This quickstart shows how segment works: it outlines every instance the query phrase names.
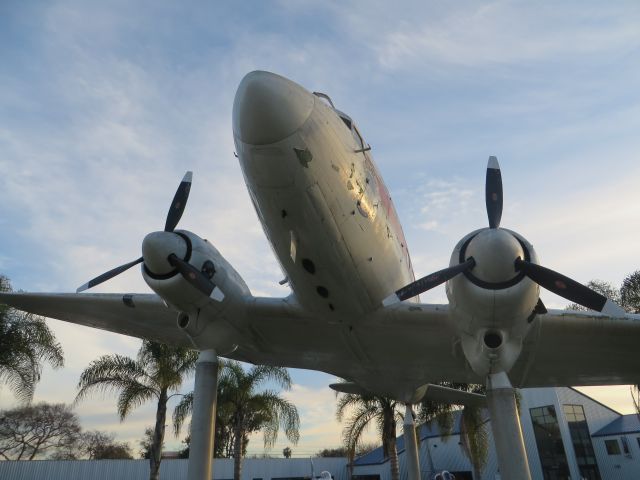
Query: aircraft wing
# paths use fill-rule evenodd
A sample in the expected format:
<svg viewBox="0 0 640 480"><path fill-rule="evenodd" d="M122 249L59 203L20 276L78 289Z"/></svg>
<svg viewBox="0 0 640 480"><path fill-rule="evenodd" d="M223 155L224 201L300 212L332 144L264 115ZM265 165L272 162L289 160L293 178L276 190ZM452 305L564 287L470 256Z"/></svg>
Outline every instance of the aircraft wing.
<svg viewBox="0 0 640 480"><path fill-rule="evenodd" d="M640 356L638 352L640 344L640 315L627 315L623 318L615 318L593 312L581 312L561 310L551 310L546 314L538 316L524 344L522 354L509 376L515 384L522 387L547 386L634 384L640 383Z"/></svg>
<svg viewBox="0 0 640 480"><path fill-rule="evenodd" d="M0 293L0 301L18 309L51 318L136 337L150 339L173 345L192 346L188 338L179 331L176 324L177 312L167 307L159 296L152 294L91 294L59 293Z"/></svg>
<svg viewBox="0 0 640 480"><path fill-rule="evenodd" d="M318 370L353 380L372 391L397 392L402 385L409 389L440 381L484 383L471 369L464 357L447 305L429 305L402 302L379 310L356 322L333 321L307 313L289 298L253 298L247 299L244 319L234 326L238 348L224 356L253 363ZM520 387L619 384L640 383L640 357L637 353L640 336L640 315L613 318L598 313L551 310L546 314L537 316L523 346L522 354L510 373L511 382ZM190 340L176 327L177 312L167 307L158 296L151 294L82 294L0 293L0 302L43 316L141 338L147 338L173 345L192 346Z"/></svg>

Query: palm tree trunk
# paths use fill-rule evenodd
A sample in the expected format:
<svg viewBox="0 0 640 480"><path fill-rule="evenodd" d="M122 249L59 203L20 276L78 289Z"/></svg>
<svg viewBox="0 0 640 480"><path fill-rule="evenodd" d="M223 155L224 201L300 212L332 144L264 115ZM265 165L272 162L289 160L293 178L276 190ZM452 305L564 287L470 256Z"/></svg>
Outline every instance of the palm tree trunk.
<svg viewBox="0 0 640 480"><path fill-rule="evenodd" d="M234 480L241 480L242 460L242 453L243 435L242 430L240 425L234 426Z"/></svg>
<svg viewBox="0 0 640 480"><path fill-rule="evenodd" d="M157 405L156 420L152 445L150 455L150 480L159 480L161 458L162 454L162 446L164 438L165 430L166 412L168 396L167 395L167 389L163 388L160 393Z"/></svg>
<svg viewBox="0 0 640 480"><path fill-rule="evenodd" d="M400 480L399 469L398 458L396 444L396 440L394 436L393 439L388 442L388 449L390 461L391 475L391 480Z"/></svg>

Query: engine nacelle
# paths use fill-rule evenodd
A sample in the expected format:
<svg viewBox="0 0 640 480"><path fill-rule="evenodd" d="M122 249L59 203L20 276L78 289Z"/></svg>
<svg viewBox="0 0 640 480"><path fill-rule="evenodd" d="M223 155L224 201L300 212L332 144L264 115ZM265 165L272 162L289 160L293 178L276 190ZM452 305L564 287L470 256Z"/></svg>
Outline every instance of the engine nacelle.
<svg viewBox="0 0 640 480"><path fill-rule="evenodd" d="M450 266L458 265L472 256L477 264L472 269L456 276L447 283L446 292L450 303L451 313L461 338L463 351L472 368L478 375L485 376L490 372L509 371L519 356L524 338L528 331L539 296L539 286L515 268L514 262L518 257L538 264L538 260L532 245L517 233L506 229L499 228L476 230L463 238L456 246L452 254Z"/></svg>
<svg viewBox="0 0 640 480"><path fill-rule="evenodd" d="M169 305L179 311L187 314L191 317L197 316L200 310L205 307L213 309L213 313L220 313L230 304L231 300L250 295L249 288L240 275L212 244L194 234L185 230L177 230L170 235L176 235L175 245L172 252L205 274L216 286L210 298L187 282L181 274L167 262L168 266L164 265L166 258L165 251L158 255L158 259L153 258L154 252L147 252L143 243L143 256L145 260L142 266L142 275L149 286L155 292Z"/></svg>

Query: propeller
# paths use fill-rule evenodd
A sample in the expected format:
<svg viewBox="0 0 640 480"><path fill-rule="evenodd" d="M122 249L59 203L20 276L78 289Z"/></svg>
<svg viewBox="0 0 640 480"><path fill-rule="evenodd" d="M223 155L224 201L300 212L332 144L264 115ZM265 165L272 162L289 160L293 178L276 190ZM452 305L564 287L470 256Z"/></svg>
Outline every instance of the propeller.
<svg viewBox="0 0 640 480"><path fill-rule="evenodd" d="M496 156L490 156L489 159L486 173L485 192L486 209L490 228L494 229L499 228L502 214L503 204L503 194L501 172Z"/></svg>
<svg viewBox="0 0 640 480"><path fill-rule="evenodd" d="M386 306L411 298L442 284L462 272L473 268L476 263L472 256L463 263L450 267L441 270L428 275L417 280L398 290L383 300L383 305Z"/></svg>
<svg viewBox="0 0 640 480"><path fill-rule="evenodd" d="M173 232L184 212L189 195L192 181L192 172L188 171L183 178L174 196L171 206L167 215L164 231L167 232Z"/></svg>
<svg viewBox="0 0 640 480"><path fill-rule="evenodd" d="M624 310L612 301L599 293L559 273L518 257L515 261L515 271L521 272L542 287L573 302L590 309L614 316L625 315ZM413 297L431 289L451 279L460 273L472 270L476 264L474 257L469 257L465 262L436 272L421 278L396 291L382 301L383 305L387 306ZM485 187L485 196L487 215L490 229L496 229L500 227L503 205L503 193L501 171L496 156L490 156L487 164ZM540 312L547 311L540 301Z"/></svg>
<svg viewBox="0 0 640 480"><path fill-rule="evenodd" d="M192 172L188 171L184 176L176 191L169 210L167 214L164 231L170 233L174 231L184 212L189 195L192 179ZM208 277L187 262L172 253L167 259L171 265L180 273L187 282L210 297L215 287ZM136 265L143 262L145 258L141 257L138 259L115 268L96 277L78 288L76 292L79 293L102 283L114 277Z"/></svg>
<svg viewBox="0 0 640 480"><path fill-rule="evenodd" d="M586 286L566 276L545 267L517 258L515 262L515 266L516 270L521 271L532 280L542 287L566 299L590 309L608 314L614 316L624 315L626 313L622 308L606 297Z"/></svg>
<svg viewBox="0 0 640 480"><path fill-rule="evenodd" d="M76 291L76 293L79 293L102 283L114 277L136 265L143 262L143 256L138 259L133 261L115 268L98 276L86 283L79 287Z"/></svg>

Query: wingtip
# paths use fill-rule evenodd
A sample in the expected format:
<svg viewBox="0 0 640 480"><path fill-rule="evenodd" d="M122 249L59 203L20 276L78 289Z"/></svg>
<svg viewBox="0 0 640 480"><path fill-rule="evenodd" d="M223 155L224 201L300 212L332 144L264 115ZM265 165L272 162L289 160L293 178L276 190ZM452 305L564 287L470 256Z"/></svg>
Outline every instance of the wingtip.
<svg viewBox="0 0 640 480"><path fill-rule="evenodd" d="M490 169L500 170L500 167L496 156L490 156L488 162L487 168Z"/></svg>
<svg viewBox="0 0 640 480"><path fill-rule="evenodd" d="M192 179L193 173L192 171L187 171L184 176L181 182L192 183Z"/></svg>
<svg viewBox="0 0 640 480"><path fill-rule="evenodd" d="M77 288L76 293L80 293L88 289L90 284L86 283L81 286Z"/></svg>
<svg viewBox="0 0 640 480"><path fill-rule="evenodd" d="M608 298L600 312L604 314L612 317L619 318L624 318L626 315L626 311L620 306L613 301Z"/></svg>
<svg viewBox="0 0 640 480"><path fill-rule="evenodd" d="M400 300L397 294L393 293L387 297L382 301L382 305L385 307L393 305L400 302Z"/></svg>

